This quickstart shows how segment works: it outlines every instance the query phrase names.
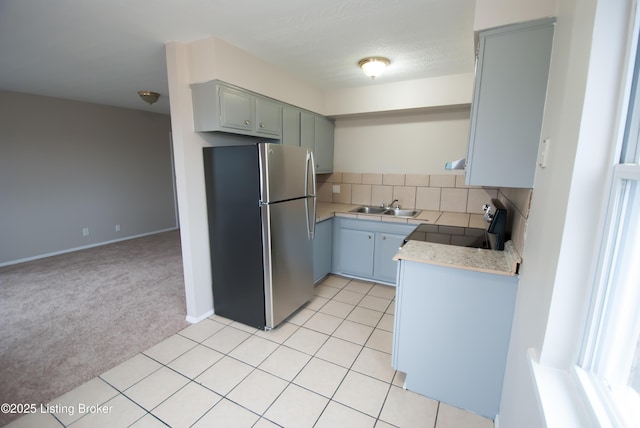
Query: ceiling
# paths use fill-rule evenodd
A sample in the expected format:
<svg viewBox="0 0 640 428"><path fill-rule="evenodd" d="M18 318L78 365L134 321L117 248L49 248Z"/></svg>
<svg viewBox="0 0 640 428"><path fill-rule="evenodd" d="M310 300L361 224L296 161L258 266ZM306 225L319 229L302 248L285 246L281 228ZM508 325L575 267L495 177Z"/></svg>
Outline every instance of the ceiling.
<svg viewBox="0 0 640 428"><path fill-rule="evenodd" d="M188 42L214 36L240 48L321 89L334 89L473 72L473 21L475 0L182 0L54 0L0 0L0 89L165 113L169 113L168 90L164 43L171 41ZM368 56L386 56L392 61L386 73L372 82L357 66L358 60ZM162 94L159 102L151 106L144 104L135 93L139 90L152 90Z"/></svg>

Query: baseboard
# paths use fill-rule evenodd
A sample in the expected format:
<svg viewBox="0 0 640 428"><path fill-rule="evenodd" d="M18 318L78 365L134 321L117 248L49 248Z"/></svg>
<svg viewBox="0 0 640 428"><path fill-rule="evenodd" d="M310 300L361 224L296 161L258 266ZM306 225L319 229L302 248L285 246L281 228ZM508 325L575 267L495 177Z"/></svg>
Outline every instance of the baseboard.
<svg viewBox="0 0 640 428"><path fill-rule="evenodd" d="M42 254L26 258L0 263L0 267L3 267L26 262L37 260L49 257L73 252L97 247L110 244L129 240L143 237L175 230L179 230L176 226L171 228L125 237L113 240L90 244L85 246L71 248L49 253Z"/></svg>
<svg viewBox="0 0 640 428"><path fill-rule="evenodd" d="M390 282L378 279L373 279L345 273L332 271L330 274L336 275L344 277L358 280L366 282L381 284L395 287L398 285L394 282ZM315 285L319 284L319 280Z"/></svg>
<svg viewBox="0 0 640 428"><path fill-rule="evenodd" d="M209 311L208 311L204 314L198 317L193 317L187 314L186 321L192 324L196 324L214 314L213 308Z"/></svg>

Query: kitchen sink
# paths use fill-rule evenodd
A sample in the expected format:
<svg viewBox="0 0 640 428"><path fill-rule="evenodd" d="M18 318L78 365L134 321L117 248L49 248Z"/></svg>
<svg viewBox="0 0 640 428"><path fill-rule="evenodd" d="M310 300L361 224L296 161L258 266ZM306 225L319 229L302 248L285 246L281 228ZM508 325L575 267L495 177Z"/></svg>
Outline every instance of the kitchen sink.
<svg viewBox="0 0 640 428"><path fill-rule="evenodd" d="M382 207L366 206L362 206L355 209L351 210L351 212L363 213L368 214L381 214L388 210L387 209Z"/></svg>
<svg viewBox="0 0 640 428"><path fill-rule="evenodd" d="M389 209L383 212L384 215L388 215L406 217L414 217L421 212L418 210L411 210L405 209L395 208L393 209Z"/></svg>
<svg viewBox="0 0 640 428"><path fill-rule="evenodd" d="M374 206L361 206L350 211L352 212L368 214L378 214L391 216L404 217L414 217L419 214L422 210L415 210L395 208L389 208Z"/></svg>

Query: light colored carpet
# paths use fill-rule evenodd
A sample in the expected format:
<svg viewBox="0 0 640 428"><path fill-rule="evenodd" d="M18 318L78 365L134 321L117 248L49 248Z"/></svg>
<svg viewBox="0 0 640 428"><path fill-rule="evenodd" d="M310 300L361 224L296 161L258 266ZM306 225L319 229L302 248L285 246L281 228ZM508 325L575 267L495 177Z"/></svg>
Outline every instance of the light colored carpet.
<svg viewBox="0 0 640 428"><path fill-rule="evenodd" d="M46 403L157 343L187 326L179 231L171 231L7 267L0 268L0 403ZM0 414L0 427L19 415Z"/></svg>

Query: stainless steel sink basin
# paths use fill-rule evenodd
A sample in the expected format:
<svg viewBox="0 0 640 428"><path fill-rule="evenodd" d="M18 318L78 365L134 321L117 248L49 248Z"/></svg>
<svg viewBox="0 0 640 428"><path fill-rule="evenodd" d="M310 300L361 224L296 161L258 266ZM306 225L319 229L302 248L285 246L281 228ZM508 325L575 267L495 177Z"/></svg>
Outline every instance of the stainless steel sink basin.
<svg viewBox="0 0 640 428"><path fill-rule="evenodd" d="M413 217L417 215L420 211L416 210L403 209L397 208L393 208L395 209L389 209L383 212L384 215L388 215L406 217Z"/></svg>
<svg viewBox="0 0 640 428"><path fill-rule="evenodd" d="M366 206L361 206L350 211L353 212L369 214L381 214L388 210L387 209L382 207Z"/></svg>
<svg viewBox="0 0 640 428"><path fill-rule="evenodd" d="M397 208L389 208L373 206L362 206L351 210L351 212L369 214L376 214L392 216L403 217L414 217L418 215L422 210L403 209Z"/></svg>

